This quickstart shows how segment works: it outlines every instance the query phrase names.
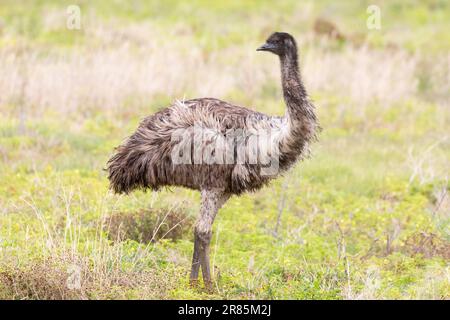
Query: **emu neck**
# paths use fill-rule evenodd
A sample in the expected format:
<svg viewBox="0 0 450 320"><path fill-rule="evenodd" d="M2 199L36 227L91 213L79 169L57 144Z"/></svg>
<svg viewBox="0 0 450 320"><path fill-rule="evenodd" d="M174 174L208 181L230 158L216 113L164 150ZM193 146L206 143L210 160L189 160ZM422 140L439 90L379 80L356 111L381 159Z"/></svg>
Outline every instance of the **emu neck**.
<svg viewBox="0 0 450 320"><path fill-rule="evenodd" d="M281 67L282 86L283 90L284 98L287 108L286 114L287 124L287 129L282 137L280 141L280 168L284 170L288 169L298 159L304 157L305 153L308 153L308 142L316 138L316 130L318 126L313 104L309 101L306 90L301 80L298 64L297 54L295 51L280 57Z"/></svg>
<svg viewBox="0 0 450 320"><path fill-rule="evenodd" d="M296 52L292 52L287 54L280 57L281 69L282 86L284 98L285 102L287 106L287 114L291 120L296 120L296 118L300 116L298 111L304 108L307 103L307 94L301 79L299 70L298 65L298 58Z"/></svg>
<svg viewBox="0 0 450 320"><path fill-rule="evenodd" d="M316 116L314 112L314 107L310 102L305 88L301 79L298 64L297 52L293 51L280 57L281 67L282 86L284 98L287 108L287 112L286 116L288 120L292 133L301 135L303 140L309 140L314 134L316 123Z"/></svg>

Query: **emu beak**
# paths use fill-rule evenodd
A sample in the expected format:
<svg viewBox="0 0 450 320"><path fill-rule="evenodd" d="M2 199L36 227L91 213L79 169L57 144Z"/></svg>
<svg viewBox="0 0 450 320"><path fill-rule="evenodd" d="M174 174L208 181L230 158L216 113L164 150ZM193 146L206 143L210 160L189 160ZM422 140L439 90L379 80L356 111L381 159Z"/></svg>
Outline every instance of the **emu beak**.
<svg viewBox="0 0 450 320"><path fill-rule="evenodd" d="M276 48L275 45L268 43L266 43L260 47L255 50L260 51L271 51L275 49Z"/></svg>

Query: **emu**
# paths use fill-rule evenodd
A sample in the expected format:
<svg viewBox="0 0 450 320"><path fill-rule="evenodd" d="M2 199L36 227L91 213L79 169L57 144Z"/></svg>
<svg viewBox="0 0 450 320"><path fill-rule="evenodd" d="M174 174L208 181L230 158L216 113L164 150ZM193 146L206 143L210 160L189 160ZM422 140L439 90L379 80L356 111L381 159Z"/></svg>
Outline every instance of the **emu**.
<svg viewBox="0 0 450 320"><path fill-rule="evenodd" d="M208 289L212 289L209 253L213 222L218 211L231 196L259 189L309 154L309 143L317 139L317 133L320 129L313 104L309 99L300 75L296 41L290 34L275 31L257 51L268 51L278 56L280 61L282 89L286 108L285 116L270 116L214 98L201 98L176 102L167 108L143 119L135 132L117 148L115 153L108 162L109 182L114 192L127 194L136 189L150 189L155 191L165 186L180 186L201 191L201 208L194 230L194 246L190 278L191 285L197 285L199 272L201 267L204 284ZM262 136L270 137L267 139L251 139Z"/></svg>

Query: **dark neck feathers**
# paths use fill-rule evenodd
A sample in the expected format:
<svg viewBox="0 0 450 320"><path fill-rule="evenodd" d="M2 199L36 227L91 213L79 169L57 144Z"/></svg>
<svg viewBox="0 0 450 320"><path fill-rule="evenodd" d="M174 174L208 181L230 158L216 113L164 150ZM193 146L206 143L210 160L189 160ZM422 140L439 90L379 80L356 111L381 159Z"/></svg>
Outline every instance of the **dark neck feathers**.
<svg viewBox="0 0 450 320"><path fill-rule="evenodd" d="M281 82L283 89L284 100L286 104L289 117L292 120L303 121L308 120L316 121L316 117L314 113L314 108L308 99L308 95L300 75L298 64L298 57L296 48L293 49L280 56L281 68Z"/></svg>
<svg viewBox="0 0 450 320"><path fill-rule="evenodd" d="M294 47L287 51L282 55L280 56L281 70L282 86L284 98L287 108L287 117L291 126L291 133L299 137L299 139L308 141L314 138L317 125L317 119L315 113L314 106L309 100L308 95L302 81L298 64L298 60L297 49Z"/></svg>
<svg viewBox="0 0 450 320"><path fill-rule="evenodd" d="M305 102L306 104L308 98L306 90L301 79L298 64L298 56L296 50L292 50L281 56L280 55L281 69L282 85L284 97L286 103L289 108L300 108L305 107Z"/></svg>

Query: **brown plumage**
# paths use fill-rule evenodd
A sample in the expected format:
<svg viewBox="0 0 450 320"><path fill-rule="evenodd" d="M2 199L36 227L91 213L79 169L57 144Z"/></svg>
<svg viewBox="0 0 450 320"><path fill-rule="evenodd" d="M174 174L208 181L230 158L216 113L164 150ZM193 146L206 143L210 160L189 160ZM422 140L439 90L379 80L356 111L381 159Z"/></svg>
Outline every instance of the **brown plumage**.
<svg viewBox="0 0 450 320"><path fill-rule="evenodd" d="M217 212L230 196L257 190L305 156L308 152L308 143L315 139L318 125L313 104L309 100L299 74L296 42L290 34L277 32L271 35L263 46L257 50L271 52L279 56L281 64L282 90L287 108L285 117L270 116L213 98L206 98L178 101L169 107L144 119L140 124L136 132L117 148L117 152L108 162L109 179L113 190L118 193L128 193L135 189L149 189L156 190L164 186L181 186L201 191L202 199L201 212L195 228L195 240L191 279L192 284L197 281L200 265L202 268L204 281L207 286L211 285L209 266L209 246L213 221ZM270 160L264 160L252 146L252 137L262 137L261 132L269 134L270 138L259 140L258 149L272 147L266 154ZM225 141L232 141L232 145L227 145ZM266 170L275 166L275 171Z"/></svg>

